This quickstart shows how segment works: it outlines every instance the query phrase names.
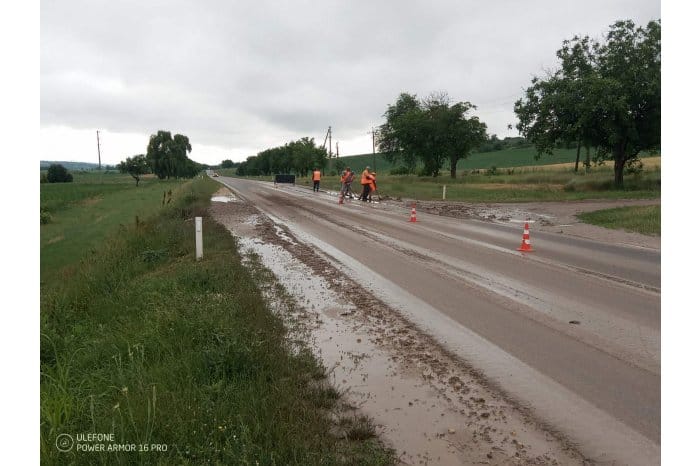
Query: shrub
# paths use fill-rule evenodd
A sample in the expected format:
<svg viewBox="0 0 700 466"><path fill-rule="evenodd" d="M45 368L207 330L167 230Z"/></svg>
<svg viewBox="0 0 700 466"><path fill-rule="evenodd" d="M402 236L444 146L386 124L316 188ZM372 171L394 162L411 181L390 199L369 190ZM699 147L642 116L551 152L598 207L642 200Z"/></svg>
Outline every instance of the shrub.
<svg viewBox="0 0 700 466"><path fill-rule="evenodd" d="M49 183L72 182L73 178L66 168L60 164L53 164L48 168L47 175L47 179Z"/></svg>
<svg viewBox="0 0 700 466"><path fill-rule="evenodd" d="M625 174L634 174L641 173L644 168L642 161L639 159L631 159L626 162L625 167Z"/></svg>
<svg viewBox="0 0 700 466"><path fill-rule="evenodd" d="M401 166L390 170L390 175L407 175L412 174L416 171L405 166Z"/></svg>
<svg viewBox="0 0 700 466"><path fill-rule="evenodd" d="M46 224L50 223L51 219L51 216L49 212L44 210L41 210L40 213L40 224Z"/></svg>

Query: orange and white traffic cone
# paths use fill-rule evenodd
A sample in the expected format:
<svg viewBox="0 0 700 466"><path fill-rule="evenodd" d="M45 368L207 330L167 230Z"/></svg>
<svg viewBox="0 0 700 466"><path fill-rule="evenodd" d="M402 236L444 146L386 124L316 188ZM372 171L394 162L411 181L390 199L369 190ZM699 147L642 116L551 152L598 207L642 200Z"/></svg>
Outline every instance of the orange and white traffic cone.
<svg viewBox="0 0 700 466"><path fill-rule="evenodd" d="M534 251L530 243L529 228L529 224L530 223L526 222L524 228L523 236L521 246L516 250L526 252L530 252Z"/></svg>
<svg viewBox="0 0 700 466"><path fill-rule="evenodd" d="M338 204L344 204L344 199L343 199L344 197L342 192L341 190L338 200Z"/></svg>
<svg viewBox="0 0 700 466"><path fill-rule="evenodd" d="M416 205L417 204L413 203L410 217L409 222L417 222L416 209Z"/></svg>

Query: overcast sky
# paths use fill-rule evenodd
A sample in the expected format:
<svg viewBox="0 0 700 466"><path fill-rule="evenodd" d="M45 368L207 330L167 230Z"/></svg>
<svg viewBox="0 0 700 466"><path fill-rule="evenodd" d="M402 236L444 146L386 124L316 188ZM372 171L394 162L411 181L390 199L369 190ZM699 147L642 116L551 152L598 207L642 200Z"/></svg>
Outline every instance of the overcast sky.
<svg viewBox="0 0 700 466"><path fill-rule="evenodd" d="M188 135L193 146L191 159L213 165L228 157L236 162L265 149L309 135L322 144L327 127L333 127L333 142L338 141L341 155L372 152L370 127L382 124L384 110L404 91L423 97L434 91L446 91L453 100L468 100L477 106L476 115L487 124L489 134L518 135L506 127L516 121L512 108L532 77L556 66L555 53L563 41L577 34L600 38L616 19L631 19L640 25L660 17L660 0L605 0L573 1L552 0L370 1L160 1L42 0L41 5L41 160L97 161L96 130L100 130L102 162L111 164L145 151L149 135L160 129Z"/></svg>

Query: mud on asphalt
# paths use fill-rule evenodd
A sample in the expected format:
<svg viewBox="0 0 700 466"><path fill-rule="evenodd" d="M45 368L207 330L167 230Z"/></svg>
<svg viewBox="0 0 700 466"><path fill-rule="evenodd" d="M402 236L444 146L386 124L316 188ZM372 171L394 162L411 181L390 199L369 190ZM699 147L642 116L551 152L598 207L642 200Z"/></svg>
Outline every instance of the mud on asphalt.
<svg viewBox="0 0 700 466"><path fill-rule="evenodd" d="M283 249L325 281L329 289L354 307L353 312L343 312L337 318L346 322L348 328L362 328L374 345L380 348L403 372L415 375L421 383L432 388L442 403L461 419L461 424L435 433L436 437L445 439L456 448L468 450L472 453L462 457L479 464L538 464L549 465L590 463L566 439L552 428L540 422L524 407L509 399L496 387L491 385L482 374L463 360L452 355L433 339L404 318L399 312L378 299L340 270L336 261L297 239L286 226L276 224L245 199L233 196L223 187L215 196L229 196L230 202L212 202L211 216L238 236L245 236ZM407 404L418 409L426 400L411 400ZM287 198L279 201L295 207L295 200ZM307 313L313 313L313 309L306 309Z"/></svg>

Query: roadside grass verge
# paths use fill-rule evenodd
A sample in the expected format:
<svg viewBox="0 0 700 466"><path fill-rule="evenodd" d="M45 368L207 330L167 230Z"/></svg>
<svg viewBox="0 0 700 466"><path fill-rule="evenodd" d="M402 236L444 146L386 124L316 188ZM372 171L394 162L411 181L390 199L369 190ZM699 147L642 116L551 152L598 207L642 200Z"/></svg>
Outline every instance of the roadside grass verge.
<svg viewBox="0 0 700 466"><path fill-rule="evenodd" d="M207 179L185 184L171 204L149 219L119 227L98 251L85 257L70 279L63 279L59 286L41 289L41 406L40 443L42 464L387 464L394 460L374 439L365 439L365 435L341 438L333 435L333 424L325 409L338 399L334 390L318 389L326 373L308 349L290 351L283 322L269 310L250 271L243 265L234 237L206 215L210 196L220 185ZM59 452L55 445L57 434L115 433L115 444L135 444L134 452ZM194 261L193 216L204 216L204 260ZM167 451L140 451L140 445L167 445ZM357 428L366 434L366 425Z"/></svg>
<svg viewBox="0 0 700 466"><path fill-rule="evenodd" d="M627 207L601 210L578 214L577 217L583 222L612 229L623 229L628 231L657 236L661 234L661 206L651 206Z"/></svg>

